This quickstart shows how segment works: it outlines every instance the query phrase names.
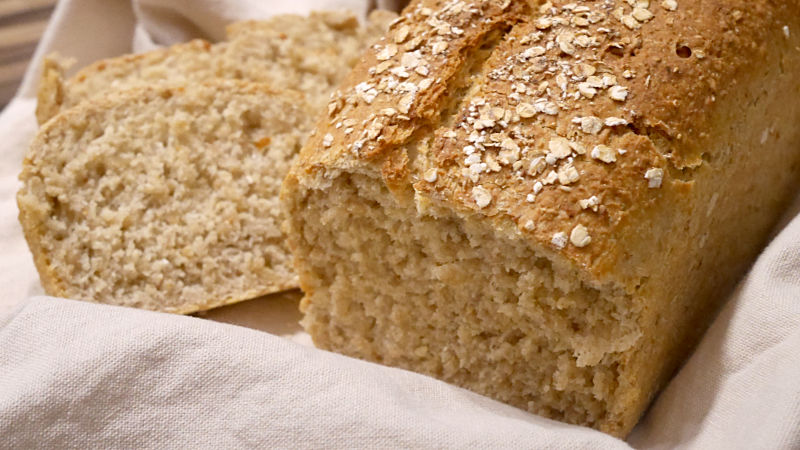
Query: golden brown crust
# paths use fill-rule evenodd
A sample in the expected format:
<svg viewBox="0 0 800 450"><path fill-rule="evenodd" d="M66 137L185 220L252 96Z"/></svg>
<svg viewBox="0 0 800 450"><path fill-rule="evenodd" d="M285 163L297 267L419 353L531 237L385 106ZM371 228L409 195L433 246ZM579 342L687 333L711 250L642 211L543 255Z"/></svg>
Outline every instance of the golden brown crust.
<svg viewBox="0 0 800 450"><path fill-rule="evenodd" d="M42 242L44 224L41 219L42 211L32 211L19 205L19 214L18 218L29 249L33 257L35 266L39 275L40 281L45 292L49 295L59 297L66 297L66 291L63 286L63 281L57 276L43 247Z"/></svg>
<svg viewBox="0 0 800 450"><path fill-rule="evenodd" d="M36 117L39 124L43 124L52 117L56 115L61 108L64 100L64 88L63 83L64 67L54 54L44 58L43 65L42 76L37 91Z"/></svg>
<svg viewBox="0 0 800 450"><path fill-rule="evenodd" d="M387 184L402 190L397 178L405 178L419 195L469 214L486 216L505 229L511 224L533 240L534 247L559 254L581 267L588 267L600 284L625 255L625 226L632 217L646 216L660 198L686 191L685 171L702 163L703 152L708 152L709 107L744 81L742 74L764 55L764 46L781 33L784 18L798 15L797 6L764 2L654 2L647 8L625 1L571 2L564 0L540 5L536 2L467 2L419 1L412 4L333 96L328 116L308 143L302 157L304 168L381 170ZM381 159L401 160L393 152L407 152L406 146L422 149L408 168L393 164L381 166ZM470 91L454 105L447 103L464 83ZM487 60L482 62L479 45L494 45ZM463 71L481 71L465 83ZM503 35L501 43L492 43L492 32ZM552 147L571 145L561 156Z"/></svg>
<svg viewBox="0 0 800 450"><path fill-rule="evenodd" d="M458 13L449 23L456 27L457 34L449 31L439 39L424 39L433 32L411 34L414 23L401 16L393 25L389 35L374 45L334 94L328 108L329 118L325 122L329 125L319 127L326 132L316 134L306 147L310 149L328 149L321 152L309 150L306 157L311 165L323 162L334 164L346 164L345 161L368 160L378 157L400 144L404 143L417 128L436 123L441 103L448 95L448 83L466 64L475 47L492 31L502 29L520 13L523 2L512 2L501 10L495 2L476 2L481 17L486 17L487 21L476 21L472 26L461 29L457 26L470 24L470 14ZM436 45L438 57L424 61L424 64L404 71L398 64L401 55L418 51L429 54ZM397 69L397 75L389 77L388 69ZM390 87L384 82L388 77L395 82ZM327 132L331 134L330 143L324 143ZM380 131L379 136L372 136L371 130Z"/></svg>
<svg viewBox="0 0 800 450"><path fill-rule="evenodd" d="M703 154L712 144L709 140L712 115L708 111L714 109L718 98L726 98L761 74L751 69L766 62L769 46L783 46L789 40L782 31L785 26L794 25L800 11L797 2L715 0L675 2L679 5L673 12L660 7L652 7L654 18L640 29L630 33L629 41L615 64L628 68L637 74L629 86L631 96L625 107L631 115L636 130L666 142L663 149L676 169L692 168L702 163Z"/></svg>

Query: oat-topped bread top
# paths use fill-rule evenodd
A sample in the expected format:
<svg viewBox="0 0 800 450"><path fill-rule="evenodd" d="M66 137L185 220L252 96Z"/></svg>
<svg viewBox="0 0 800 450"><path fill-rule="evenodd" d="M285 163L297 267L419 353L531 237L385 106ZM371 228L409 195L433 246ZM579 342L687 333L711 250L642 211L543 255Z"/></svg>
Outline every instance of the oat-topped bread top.
<svg viewBox="0 0 800 450"><path fill-rule="evenodd" d="M178 313L193 312L296 287L296 277L290 268L290 256L280 229L281 215L278 196L281 181L304 141L311 123L301 94L291 91L275 92L264 84L232 80L173 86L136 87L86 101L56 116L41 128L26 155L20 179L23 185L17 196L22 226L46 292L51 295Z"/></svg>
<svg viewBox="0 0 800 450"><path fill-rule="evenodd" d="M281 15L265 21L249 21L232 24L227 29L229 41L213 44L198 40L140 54L129 55L98 61L84 68L67 80L63 80L64 69L54 58L46 59L37 108L37 118L40 125L60 111L90 97L100 95L114 89L165 82L175 83L204 81L219 77L265 82L277 89L294 89L305 93L309 102L317 109L323 107L331 91L352 68L368 45L382 35L397 14L378 10L371 13L368 24L361 26L353 13L344 11L313 12L309 17L294 15Z"/></svg>
<svg viewBox="0 0 800 450"><path fill-rule="evenodd" d="M789 27L783 19L800 14L798 2L727 0L692 1L688 0L496 1L424 0L413 2L332 97L327 116L304 148L296 175L310 183L321 182L337 170L368 173L378 171L400 199L413 191L419 208L442 207L490 219L500 231L527 236L532 246L545 254L558 254L594 275L593 284L603 283L616 266L616 275L635 283L638 258L648 258L649 230L670 214L669 208L653 208L658 199L679 198L692 183L692 174L707 156L709 129L728 125L710 122L707 108L720 108L717 98L734 99L738 83L760 76L757 66L767 62L766 46L790 46ZM653 220L635 220L649 213ZM772 28L754 26L773 22Z"/></svg>

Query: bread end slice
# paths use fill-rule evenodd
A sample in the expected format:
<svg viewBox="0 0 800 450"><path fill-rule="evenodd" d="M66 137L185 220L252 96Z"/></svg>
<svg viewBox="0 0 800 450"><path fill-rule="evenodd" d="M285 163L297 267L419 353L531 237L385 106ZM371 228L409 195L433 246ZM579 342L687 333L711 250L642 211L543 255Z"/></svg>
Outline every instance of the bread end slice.
<svg viewBox="0 0 800 450"><path fill-rule="evenodd" d="M27 153L20 178L24 185L17 196L22 226L46 291L52 295L176 313L189 313L296 287L296 278L289 265L289 254L280 231L279 185L309 129L309 112L301 95L290 91L278 93L261 84L236 81L217 81L188 86L138 87L85 102L56 116L42 127Z"/></svg>

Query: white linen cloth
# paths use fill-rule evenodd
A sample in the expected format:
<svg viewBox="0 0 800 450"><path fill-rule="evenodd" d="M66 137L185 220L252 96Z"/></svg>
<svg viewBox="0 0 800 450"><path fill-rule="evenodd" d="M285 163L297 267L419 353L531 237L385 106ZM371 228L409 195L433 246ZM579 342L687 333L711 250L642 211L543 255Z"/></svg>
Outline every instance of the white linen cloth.
<svg viewBox="0 0 800 450"><path fill-rule="evenodd" d="M64 0L60 2L17 97L0 116L0 295L0 448L153 447L280 447L373 448L377 447L536 448L800 448L800 200L776 230L777 235L733 295L692 357L654 404L626 443L586 428L560 424L503 405L421 375L350 359L297 344L311 342L297 325L296 292L210 311L205 317L267 331L271 334L193 317L183 317L45 297L18 224L15 199L21 160L35 129L34 100L41 56L55 50L77 59L76 68L98 59L199 37L220 39L227 22L282 13L345 7L364 15L376 3L365 0L295 0L291 2L248 0Z"/></svg>

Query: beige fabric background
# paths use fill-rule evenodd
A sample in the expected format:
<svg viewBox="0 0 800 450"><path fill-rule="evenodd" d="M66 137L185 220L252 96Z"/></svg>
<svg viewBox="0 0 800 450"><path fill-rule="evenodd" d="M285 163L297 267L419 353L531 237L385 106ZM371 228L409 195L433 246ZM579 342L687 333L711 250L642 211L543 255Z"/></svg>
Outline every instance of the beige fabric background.
<svg viewBox="0 0 800 450"><path fill-rule="evenodd" d="M15 193L22 155L35 130L33 99L38 69L34 63L17 97L0 116L0 403L0 448L55 447L295 447L362 448L388 447L485 448L698 448L751 449L800 448L800 197L776 231L776 237L735 292L694 355L658 399L626 443L594 431L548 421L420 375L361 362L310 348L310 338L298 327L297 293L288 293L215 310L200 318L174 316L45 297L16 219ZM282 1L236 0L63 0L59 5L36 56L55 50L78 59L78 66L106 57L198 37L221 38L225 24L233 20L343 6L364 15L374 2L363 0L304 0Z"/></svg>

